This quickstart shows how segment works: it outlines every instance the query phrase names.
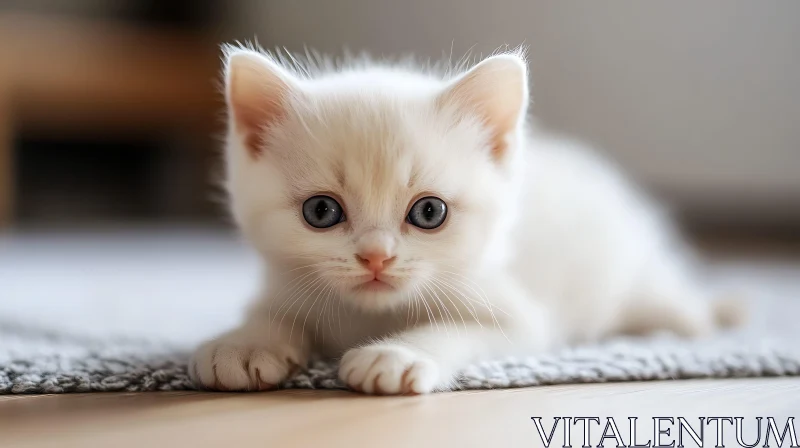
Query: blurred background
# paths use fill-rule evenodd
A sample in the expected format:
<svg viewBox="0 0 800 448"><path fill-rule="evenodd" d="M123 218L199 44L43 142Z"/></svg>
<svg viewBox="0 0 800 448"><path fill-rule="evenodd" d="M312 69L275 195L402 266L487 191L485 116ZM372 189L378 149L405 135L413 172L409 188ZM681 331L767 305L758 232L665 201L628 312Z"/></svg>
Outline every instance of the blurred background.
<svg viewBox="0 0 800 448"><path fill-rule="evenodd" d="M300 52L307 45L324 53L341 54L344 48L381 55L418 54L422 59L486 54L503 45L529 45L535 116L548 127L595 143L656 193L668 200L689 223L791 229L800 224L800 56L800 5L796 2L679 2L594 3L509 0L373 1L244 0L227 2L216 0L4 0L0 7L0 219L5 227L97 225L101 223L219 222L219 204L209 200L222 107L216 86L219 42L257 38L264 47L282 46Z"/></svg>
<svg viewBox="0 0 800 448"><path fill-rule="evenodd" d="M542 0L338 1L282 0L1 0L0 15L0 236L0 298L31 298L34 279L55 279L37 274L48 264L65 279L90 278L88 269L67 274L78 252L106 249L86 259L116 275L136 253L145 262L126 267L131 287L182 267L188 254L204 259L189 248L205 247L218 264L223 250L213 244L217 235L231 233L212 181L216 166L222 107L218 85L219 43L257 38L266 49L278 46L301 52L307 46L324 53L341 54L344 48L381 55L415 54L425 59L487 54L506 44L529 46L534 116L546 127L593 143L672 207L691 234L702 243L723 239L726 248L752 241L769 242L771 249L798 251L800 215L800 1L555 2ZM87 280L95 296L114 294ZM135 241L123 251L111 242ZM224 287L199 289L211 297ZM155 237L164 228L173 229L162 238ZM238 254L226 260L237 267ZM165 289L156 281L151 292ZM187 234L204 236L181 241Z"/></svg>

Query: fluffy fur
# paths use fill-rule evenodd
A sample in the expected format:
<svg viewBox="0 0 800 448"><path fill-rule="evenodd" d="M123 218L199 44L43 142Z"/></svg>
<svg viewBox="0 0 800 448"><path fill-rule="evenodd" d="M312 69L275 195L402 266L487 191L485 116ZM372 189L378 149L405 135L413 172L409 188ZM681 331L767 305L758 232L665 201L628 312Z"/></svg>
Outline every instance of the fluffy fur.
<svg viewBox="0 0 800 448"><path fill-rule="evenodd" d="M525 124L528 99L526 63L520 51L493 55L468 70L439 74L395 66L363 64L340 68L298 65L252 49L230 47L226 53L225 85L230 117L226 152L228 189L233 215L245 236L263 255L267 272L262 293L240 327L201 346L191 361L191 374L200 385L218 390L261 390L275 387L296 368L302 368L312 356L341 357L340 378L352 389L374 394L424 393L451 388L459 370L472 361L512 354L532 354L564 344L592 340L617 333L668 330L687 337L705 336L735 317L728 306L710 301L709 292L693 277L689 259L656 207L611 166L578 144L549 138ZM303 220L302 202L317 194L331 195L343 206L347 220L327 229L314 229ZM421 230L405 220L411 205L422 196L437 196L448 204L446 223L434 230ZM372 277L359 254L382 252L392 261L381 274L382 288L363 288Z"/></svg>

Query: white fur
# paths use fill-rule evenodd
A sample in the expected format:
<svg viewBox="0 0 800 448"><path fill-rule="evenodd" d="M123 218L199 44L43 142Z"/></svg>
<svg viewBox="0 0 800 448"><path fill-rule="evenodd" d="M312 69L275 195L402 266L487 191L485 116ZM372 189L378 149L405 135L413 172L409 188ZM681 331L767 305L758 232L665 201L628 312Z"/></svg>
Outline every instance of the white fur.
<svg viewBox="0 0 800 448"><path fill-rule="evenodd" d="M657 209L612 167L578 144L550 138L526 126L527 79L524 61L518 52L493 56L468 73L439 76L405 68L369 65L340 69L298 68L258 51L234 48L228 52L228 100L232 114L227 146L227 182L233 214L246 238L265 256L267 271L263 292L241 327L201 346L191 362L192 377L205 387L227 390L271 389L314 354L341 358L340 378L352 388L368 393L423 393L451 388L459 370L472 361L510 354L531 354L563 344L596 339L615 333L669 330L684 336L705 336L718 326L708 294L691 276L690 262ZM398 257L388 270L393 292L354 291L367 273L353 255L364 248L379 247ZM254 129L264 140L256 155L248 148L235 111L253 98L280 103L281 116ZM335 195L346 209L347 221L322 232L305 225L301 211L303 200L322 192ZM448 205L447 222L436 232L424 232L404 222L410 204L422 194L440 196ZM493 118L504 114L517 120L502 136L501 152L492 153ZM235 72L243 67L260 71L265 81L241 87L248 95L234 93Z"/></svg>

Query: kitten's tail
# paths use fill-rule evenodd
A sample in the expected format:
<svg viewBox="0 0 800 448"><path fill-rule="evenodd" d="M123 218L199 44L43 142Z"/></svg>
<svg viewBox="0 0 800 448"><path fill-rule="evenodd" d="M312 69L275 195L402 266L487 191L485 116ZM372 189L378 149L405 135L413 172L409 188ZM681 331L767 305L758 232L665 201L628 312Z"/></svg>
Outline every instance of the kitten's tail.
<svg viewBox="0 0 800 448"><path fill-rule="evenodd" d="M716 325L720 328L734 328L743 326L747 322L748 314L748 308L745 298L740 294L727 294L713 301L712 308Z"/></svg>

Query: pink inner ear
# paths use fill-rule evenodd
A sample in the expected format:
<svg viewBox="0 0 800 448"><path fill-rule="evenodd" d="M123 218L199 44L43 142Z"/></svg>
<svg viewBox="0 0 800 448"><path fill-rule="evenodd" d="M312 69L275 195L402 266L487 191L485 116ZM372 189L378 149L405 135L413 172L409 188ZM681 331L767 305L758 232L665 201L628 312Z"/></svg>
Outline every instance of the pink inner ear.
<svg viewBox="0 0 800 448"><path fill-rule="evenodd" d="M482 102L478 99L468 98L449 98L458 101L461 108L465 108L478 116L491 133L490 140L491 149L490 150L492 158L496 161L500 161L504 156L508 147L507 137L514 131L517 125L517 116L510 113L506 110L492 107Z"/></svg>
<svg viewBox="0 0 800 448"><path fill-rule="evenodd" d="M516 128L523 95L522 89L515 89L511 86L505 86L504 90L496 93L489 89L478 93L482 95L474 99L476 112L480 115L484 122L491 129L491 154L494 160L499 161L503 158L508 148L507 138ZM489 101L483 98L491 98Z"/></svg>
<svg viewBox="0 0 800 448"><path fill-rule="evenodd" d="M236 121L237 131L243 135L244 144L250 154L254 157L260 156L266 143L266 135L269 127L283 118L285 112L282 107L269 100L263 100L260 107L248 107L234 108L234 113L236 116Z"/></svg>
<svg viewBox="0 0 800 448"><path fill-rule="evenodd" d="M474 68L452 86L440 100L444 103L454 104L459 108L477 115L491 131L491 156L498 161L503 158L508 148L507 137L516 129L520 116L524 114L527 98L525 65L518 58L502 56L490 58Z"/></svg>
<svg viewBox="0 0 800 448"><path fill-rule="evenodd" d="M265 145L266 133L270 127L285 116L284 98L288 92L288 84L260 61L247 57L241 57L236 60L232 60L228 80L228 89L229 101L236 131L242 135L244 145L249 153L254 157L260 156Z"/></svg>
<svg viewBox="0 0 800 448"><path fill-rule="evenodd" d="M501 128L493 128L494 130L492 141L492 147L491 152L492 158L496 161L500 161L505 154L508 147L508 143L506 138L516 125L512 123L510 126Z"/></svg>

